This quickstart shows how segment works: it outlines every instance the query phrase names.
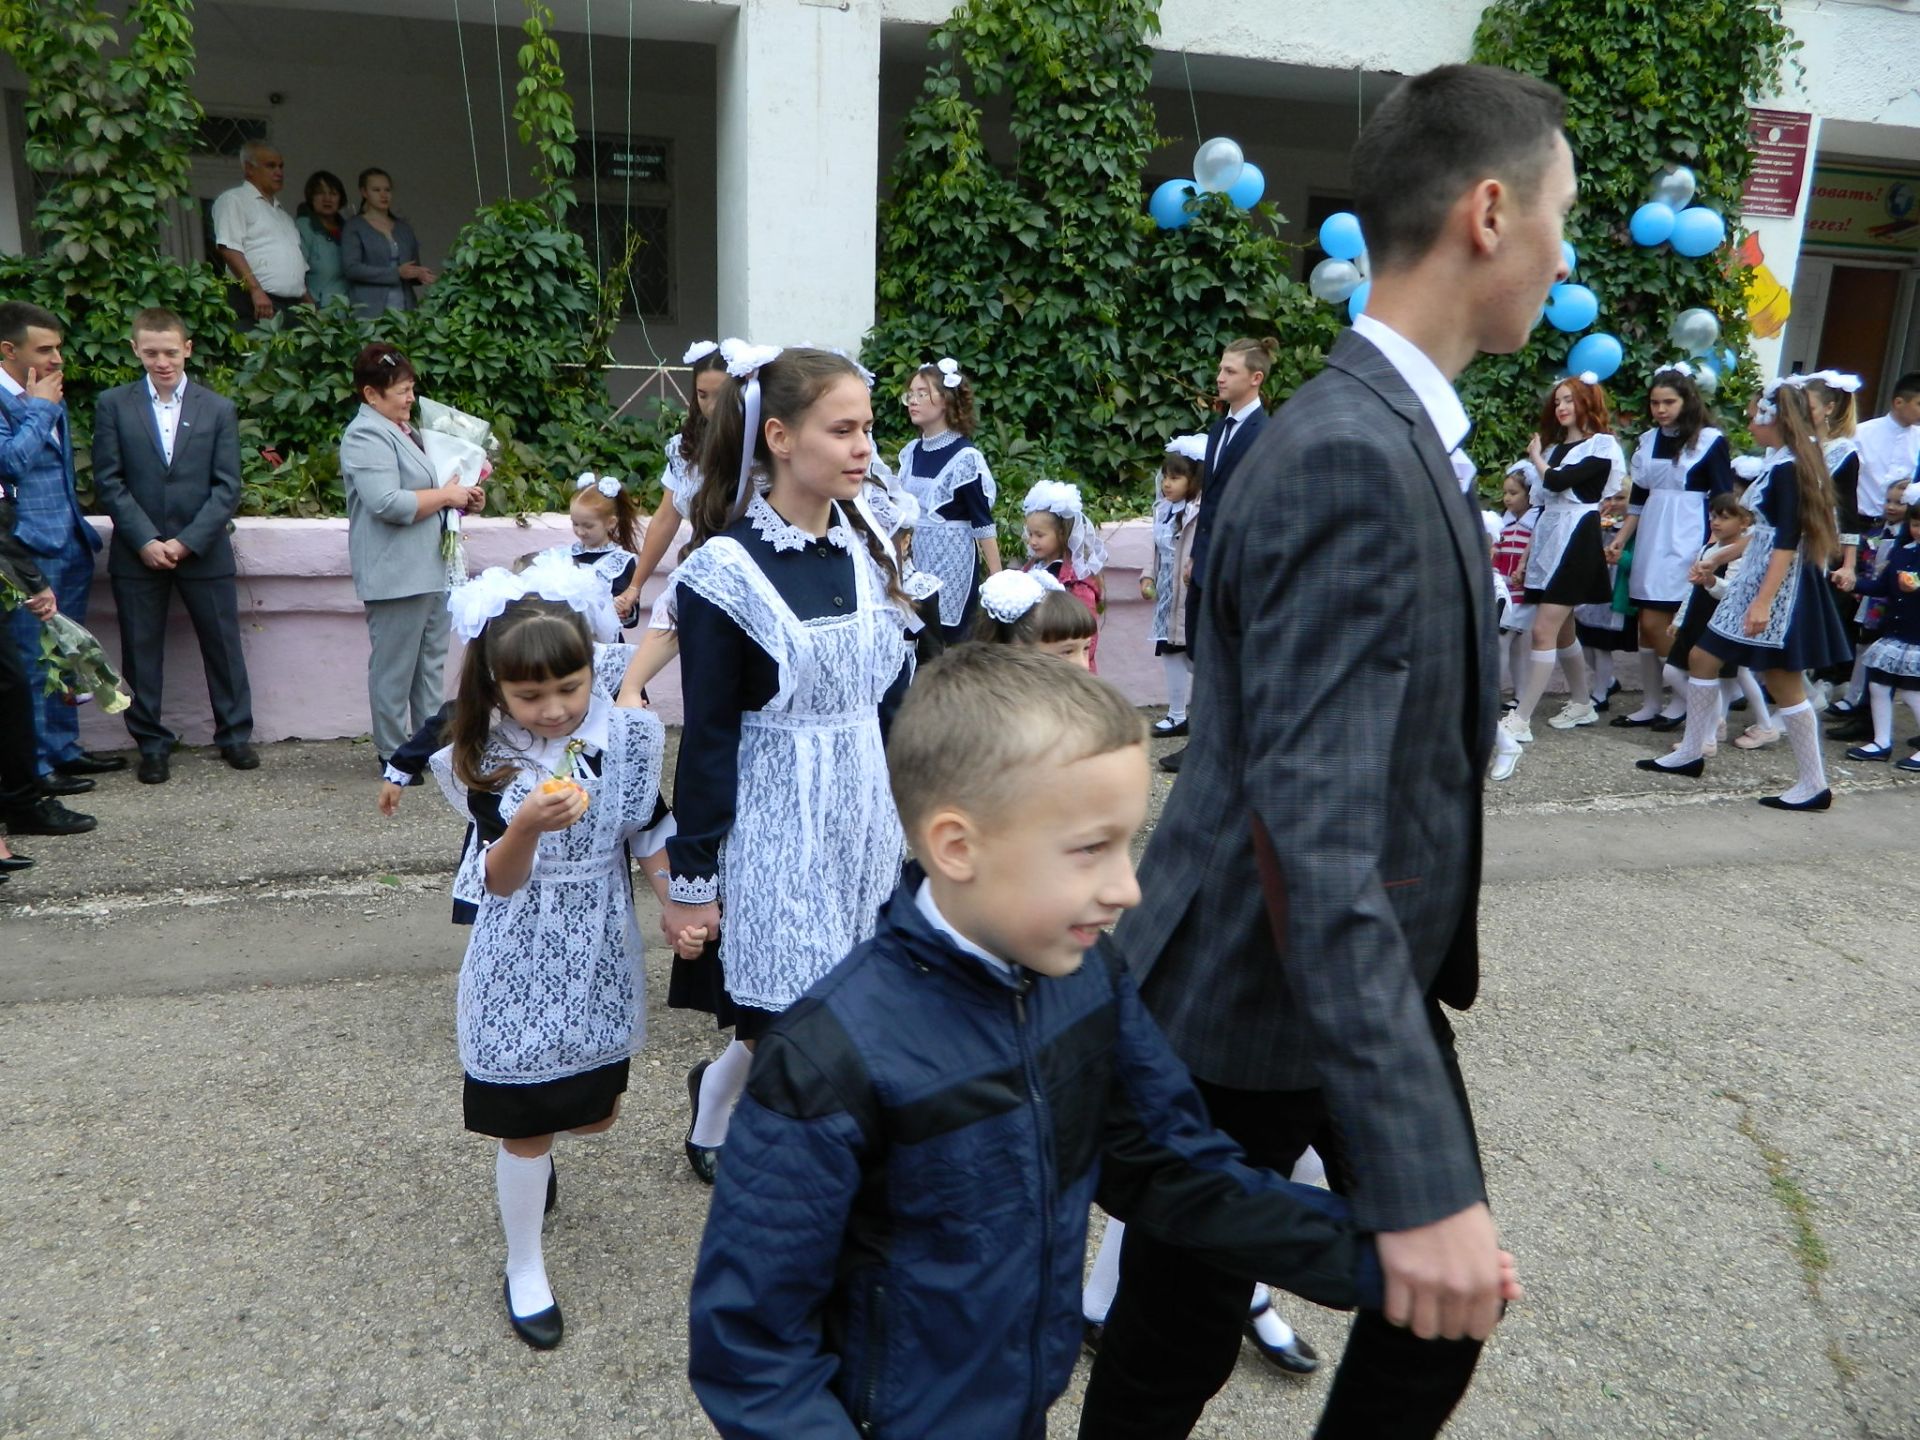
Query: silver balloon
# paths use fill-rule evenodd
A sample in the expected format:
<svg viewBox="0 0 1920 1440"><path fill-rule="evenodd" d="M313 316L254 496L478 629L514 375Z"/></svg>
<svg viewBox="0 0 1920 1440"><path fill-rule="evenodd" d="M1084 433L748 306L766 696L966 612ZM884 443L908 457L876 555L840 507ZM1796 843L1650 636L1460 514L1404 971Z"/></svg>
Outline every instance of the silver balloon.
<svg viewBox="0 0 1920 1440"><path fill-rule="evenodd" d="M1309 278L1309 289L1316 299L1329 304L1345 303L1362 282L1362 277L1356 266L1349 262L1329 258L1316 265Z"/></svg>
<svg viewBox="0 0 1920 1440"><path fill-rule="evenodd" d="M1720 323L1711 312L1702 308L1691 308L1680 313L1675 319L1670 329L1670 339L1674 346L1689 356L1700 356L1712 350L1720 338Z"/></svg>
<svg viewBox="0 0 1920 1440"><path fill-rule="evenodd" d="M1703 397L1711 399L1716 395L1720 382L1718 372L1712 367L1703 365L1695 368L1694 382Z"/></svg>
<svg viewBox="0 0 1920 1440"><path fill-rule="evenodd" d="M1227 137L1216 137L1203 143L1196 152L1194 170L1196 183L1203 192L1224 193L1239 180L1245 163L1243 151L1237 143Z"/></svg>
<svg viewBox="0 0 1920 1440"><path fill-rule="evenodd" d="M1688 166L1676 165L1656 172L1652 178L1651 198L1670 207L1677 213L1691 204L1697 193L1697 181L1694 173Z"/></svg>
<svg viewBox="0 0 1920 1440"><path fill-rule="evenodd" d="M1362 281L1366 282L1371 280L1370 257L1364 249L1352 262L1359 274Z"/></svg>

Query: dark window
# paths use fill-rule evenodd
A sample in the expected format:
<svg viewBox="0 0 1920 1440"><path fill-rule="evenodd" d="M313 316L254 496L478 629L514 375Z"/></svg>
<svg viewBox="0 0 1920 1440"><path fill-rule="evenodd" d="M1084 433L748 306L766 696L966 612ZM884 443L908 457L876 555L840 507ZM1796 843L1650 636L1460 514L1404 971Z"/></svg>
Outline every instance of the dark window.
<svg viewBox="0 0 1920 1440"><path fill-rule="evenodd" d="M621 320L673 320L677 309L672 222L672 141L603 133L581 135L575 142L575 203L570 212L570 224L583 239L590 257L604 278L620 264L630 234L641 241L628 276L620 312Z"/></svg>

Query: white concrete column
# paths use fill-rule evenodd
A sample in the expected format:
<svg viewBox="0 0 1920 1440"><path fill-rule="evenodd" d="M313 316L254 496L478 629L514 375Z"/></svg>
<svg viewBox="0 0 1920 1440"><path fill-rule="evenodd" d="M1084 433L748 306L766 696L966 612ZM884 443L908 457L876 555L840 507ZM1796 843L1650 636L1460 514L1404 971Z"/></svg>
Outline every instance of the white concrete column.
<svg viewBox="0 0 1920 1440"><path fill-rule="evenodd" d="M719 46L717 68L717 224L719 329L763 343L811 342L856 348L873 323L878 175L880 0L741 0L736 20Z"/></svg>

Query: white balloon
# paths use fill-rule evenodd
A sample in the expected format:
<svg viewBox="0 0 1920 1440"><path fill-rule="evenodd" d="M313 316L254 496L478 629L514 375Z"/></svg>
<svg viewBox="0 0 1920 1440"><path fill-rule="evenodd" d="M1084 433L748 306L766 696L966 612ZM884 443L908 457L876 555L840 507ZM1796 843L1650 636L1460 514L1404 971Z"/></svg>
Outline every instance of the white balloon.
<svg viewBox="0 0 1920 1440"><path fill-rule="evenodd" d="M1711 350L1719 340L1720 325L1716 317L1708 310L1696 307L1681 312L1675 319L1670 329L1670 339L1675 346L1689 355L1701 355Z"/></svg>
<svg viewBox="0 0 1920 1440"><path fill-rule="evenodd" d="M1239 179L1245 163L1243 151L1237 143L1227 137L1216 137L1203 143L1196 152L1194 170L1195 181L1203 192L1224 193Z"/></svg>
<svg viewBox="0 0 1920 1440"><path fill-rule="evenodd" d="M1696 386L1704 398L1712 399L1717 392L1720 381L1717 371L1710 367L1702 365L1697 368L1693 378Z"/></svg>
<svg viewBox="0 0 1920 1440"><path fill-rule="evenodd" d="M1692 203L1697 193L1697 182L1694 172L1687 166L1678 165L1655 172L1652 178L1651 198L1667 205L1677 213Z"/></svg>
<svg viewBox="0 0 1920 1440"><path fill-rule="evenodd" d="M1362 282L1362 277L1356 266L1349 262L1329 258L1316 265L1309 278L1309 289L1316 298L1326 303L1336 304L1345 303Z"/></svg>

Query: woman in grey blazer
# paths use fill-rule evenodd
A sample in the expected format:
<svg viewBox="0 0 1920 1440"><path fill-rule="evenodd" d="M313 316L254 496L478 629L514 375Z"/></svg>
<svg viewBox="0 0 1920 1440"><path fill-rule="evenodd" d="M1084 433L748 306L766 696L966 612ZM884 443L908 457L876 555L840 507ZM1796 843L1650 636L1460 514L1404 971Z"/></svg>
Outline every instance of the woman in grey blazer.
<svg viewBox="0 0 1920 1440"><path fill-rule="evenodd" d="M484 505L484 490L455 483L439 484L410 423L416 375L406 357L392 345L373 344L364 348L355 363L354 386L363 403L342 434L340 468L347 501L349 557L356 593L365 607L371 647L368 679L373 738L382 763L441 707L448 636L447 575L442 549L445 511L477 512Z"/></svg>
<svg viewBox="0 0 1920 1440"><path fill-rule="evenodd" d="M359 175L360 212L344 225L340 241L342 265L354 303L365 318L371 319L390 309L411 310L417 306L416 287L433 283L436 274L420 263L420 245L410 224L391 213L392 180L384 171L372 167Z"/></svg>

